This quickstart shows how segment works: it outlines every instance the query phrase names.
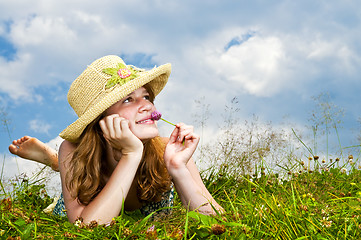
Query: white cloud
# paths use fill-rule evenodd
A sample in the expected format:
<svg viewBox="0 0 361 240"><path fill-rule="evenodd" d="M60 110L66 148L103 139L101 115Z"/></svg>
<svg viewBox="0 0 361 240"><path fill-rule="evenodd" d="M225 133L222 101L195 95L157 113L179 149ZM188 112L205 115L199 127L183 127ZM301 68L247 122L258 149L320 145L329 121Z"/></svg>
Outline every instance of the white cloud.
<svg viewBox="0 0 361 240"><path fill-rule="evenodd" d="M283 49L282 42L276 37L262 37L256 36L241 44L233 46L229 49L221 54L212 55L207 58L209 65L212 65L219 78L226 79L241 85L248 93L260 96L270 96L279 91L279 86L284 82L285 78L282 74L285 70L283 64L285 60L285 53Z"/></svg>
<svg viewBox="0 0 361 240"><path fill-rule="evenodd" d="M31 59L31 55L21 55L23 56L18 56L17 61L11 61L9 62L4 59L0 57L0 91L7 93L14 99L18 99L20 97L30 97L30 93L28 90L28 85L26 81L26 77L27 67Z"/></svg>
<svg viewBox="0 0 361 240"><path fill-rule="evenodd" d="M48 134L50 129L53 127L50 124L46 123L41 120L37 119L32 119L34 120L30 120L29 124L30 130L31 130L37 133L43 133Z"/></svg>
<svg viewBox="0 0 361 240"><path fill-rule="evenodd" d="M360 72L361 54L357 52L351 44L336 38L328 38L322 35L308 31L298 33L294 32L289 33L273 32L260 27L238 28L229 27L212 33L187 49L187 55L183 55L182 64L188 63L184 69L192 68L198 71L192 71L192 78L202 81L207 80L207 84L204 88L217 86L217 92L229 92L236 91L260 97L272 97L287 92L293 92L301 95L311 89L315 91L315 87L334 79L346 74L350 77L347 81L352 82L354 77ZM252 32L252 36L228 48L230 41L236 39L242 40L242 37ZM183 74L182 78L187 77Z"/></svg>
<svg viewBox="0 0 361 240"><path fill-rule="evenodd" d="M50 17L36 16L30 19L22 19L18 21L12 25L11 34L11 38L13 43L18 47L23 47L49 45L53 46L66 40L66 42L75 40L75 34L68 26L64 19L60 17ZM61 45L57 45L60 47Z"/></svg>

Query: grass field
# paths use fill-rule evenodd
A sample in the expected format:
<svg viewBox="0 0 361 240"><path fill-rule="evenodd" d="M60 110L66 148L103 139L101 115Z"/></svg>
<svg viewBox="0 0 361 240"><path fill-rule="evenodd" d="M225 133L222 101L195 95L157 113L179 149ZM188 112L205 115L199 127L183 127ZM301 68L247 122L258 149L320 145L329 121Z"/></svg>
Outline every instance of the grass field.
<svg viewBox="0 0 361 240"><path fill-rule="evenodd" d="M39 180L35 181L24 177L18 177L12 180L13 191L1 190L1 203L0 238L5 239L41 239L45 238L56 239L76 238L93 239L361 239L361 172L357 161L351 155L345 159L338 159L327 162L316 157L300 161L298 171L286 173L281 179L279 174L272 173L269 169L261 168L252 175L236 176L227 174L227 165L222 169L210 171L204 179L206 185L215 198L226 210L225 214L212 217L201 215L195 212L187 212L177 197L172 215L160 219L144 218L137 212L131 213L123 213L108 226L98 226L96 222L86 226L79 221L76 225L70 223L64 218L56 217L43 211L52 201ZM311 165L326 166L313 171L306 166Z"/></svg>

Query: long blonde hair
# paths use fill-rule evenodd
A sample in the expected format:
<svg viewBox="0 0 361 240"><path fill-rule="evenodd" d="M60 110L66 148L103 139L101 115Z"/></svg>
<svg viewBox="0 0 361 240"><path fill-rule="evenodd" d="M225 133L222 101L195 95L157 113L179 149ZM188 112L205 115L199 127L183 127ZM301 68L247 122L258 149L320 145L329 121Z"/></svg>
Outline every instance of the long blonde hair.
<svg viewBox="0 0 361 240"><path fill-rule="evenodd" d="M145 153L143 158L140 164L136 175L137 185L137 192L139 200L144 201L148 201L157 202L161 200L162 193L168 191L170 188L171 180L165 165L163 157L165 146L164 141L159 137L155 137L146 143L144 151Z"/></svg>

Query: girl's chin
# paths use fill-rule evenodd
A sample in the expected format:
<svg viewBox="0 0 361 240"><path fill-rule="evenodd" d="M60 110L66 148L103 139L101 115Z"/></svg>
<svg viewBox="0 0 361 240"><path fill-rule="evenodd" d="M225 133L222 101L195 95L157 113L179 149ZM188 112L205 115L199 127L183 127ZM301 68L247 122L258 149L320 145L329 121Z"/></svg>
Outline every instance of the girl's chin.
<svg viewBox="0 0 361 240"><path fill-rule="evenodd" d="M137 135L136 135L140 140L144 142L145 141L152 139L158 136L159 136L159 132L157 131L152 132L154 133L143 134L145 133Z"/></svg>

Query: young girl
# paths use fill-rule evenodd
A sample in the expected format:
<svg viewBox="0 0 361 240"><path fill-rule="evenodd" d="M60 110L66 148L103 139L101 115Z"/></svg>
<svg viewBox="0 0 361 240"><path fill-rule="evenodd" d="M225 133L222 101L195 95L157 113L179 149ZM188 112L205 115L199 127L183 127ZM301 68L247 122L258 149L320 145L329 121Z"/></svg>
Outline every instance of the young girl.
<svg viewBox="0 0 361 240"><path fill-rule="evenodd" d="M146 215L162 207L172 206L174 186L184 206L192 210L196 209L205 214L215 214L214 208L220 211L224 211L212 197L204 185L192 157L199 141L199 136L193 132L193 127L180 123L176 125L169 138L160 138L155 120L150 116L156 109L153 103L154 98L164 87L170 74L171 68L170 63L145 71L125 64L122 59L116 56L105 56L95 61L85 69L83 73L73 82L68 93L68 101L78 116L77 120L59 134L64 140L59 149L58 164L56 152L38 140L27 136L15 141L9 147L10 152L26 158L47 164L55 170L59 169L62 183L62 197L58 203L57 208L61 207L63 200L68 218L72 222L81 217L86 224L94 220L101 224L109 223L112 219L120 214L122 208L128 211L139 209Z"/></svg>

